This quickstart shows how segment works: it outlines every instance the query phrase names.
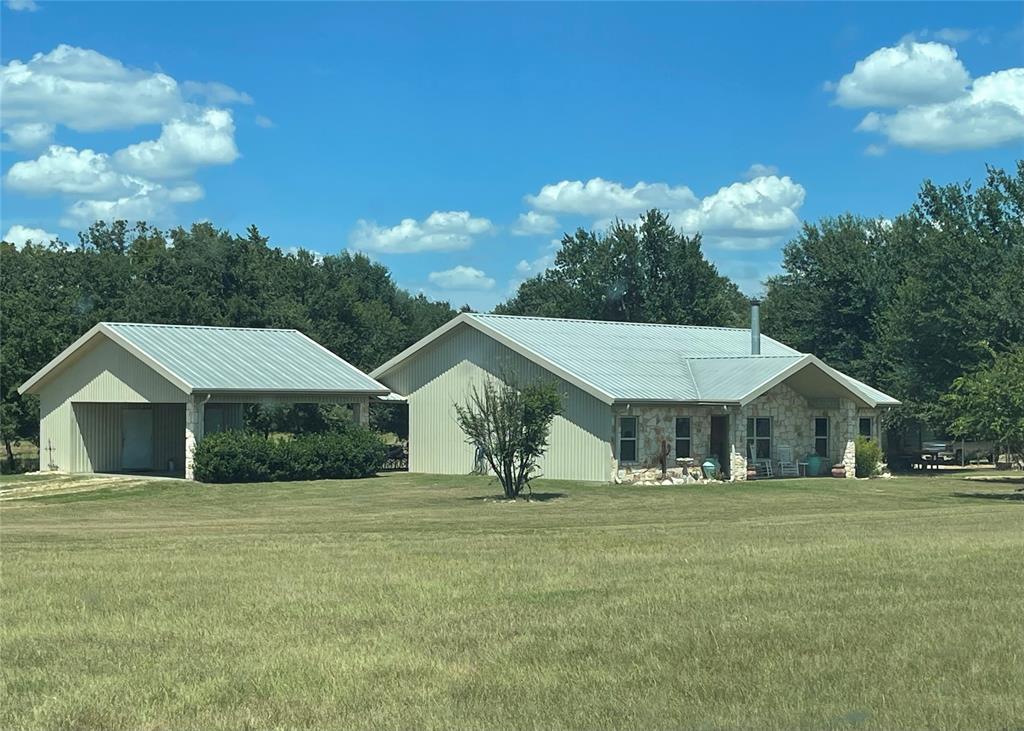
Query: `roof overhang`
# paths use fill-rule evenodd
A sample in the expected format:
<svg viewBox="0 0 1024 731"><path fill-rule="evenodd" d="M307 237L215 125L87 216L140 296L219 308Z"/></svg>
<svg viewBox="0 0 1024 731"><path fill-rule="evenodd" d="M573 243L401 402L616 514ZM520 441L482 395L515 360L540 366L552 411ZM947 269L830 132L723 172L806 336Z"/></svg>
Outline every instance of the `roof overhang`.
<svg viewBox="0 0 1024 731"><path fill-rule="evenodd" d="M616 399L610 394L559 366L543 356L482 322L471 317L469 313L462 313L369 373L371 378L380 379L403 364L407 360L461 325L469 326L499 342L518 354L607 404L615 403Z"/></svg>
<svg viewBox="0 0 1024 731"><path fill-rule="evenodd" d="M894 405L895 400L881 401L866 389L859 387L859 383L846 377L840 372L830 367L814 355L807 354L769 379L760 384L743 397L739 402L741 406L745 406L782 382L790 382L796 390L807 395L808 390L820 390L828 392L813 395L847 395L860 405L869 408Z"/></svg>

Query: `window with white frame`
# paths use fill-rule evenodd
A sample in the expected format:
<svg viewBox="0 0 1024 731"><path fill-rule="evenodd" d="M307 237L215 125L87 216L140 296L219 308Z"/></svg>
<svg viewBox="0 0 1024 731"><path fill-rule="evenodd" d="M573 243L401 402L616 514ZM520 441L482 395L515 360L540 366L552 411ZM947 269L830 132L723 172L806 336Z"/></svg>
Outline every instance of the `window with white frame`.
<svg viewBox="0 0 1024 731"><path fill-rule="evenodd" d="M625 416L619 418L619 461L628 463L637 461L637 417Z"/></svg>
<svg viewBox="0 0 1024 731"><path fill-rule="evenodd" d="M771 459L771 417L753 417L747 419L747 441L748 453L756 459Z"/></svg>
<svg viewBox="0 0 1024 731"><path fill-rule="evenodd" d="M814 446L815 454L822 457L828 457L829 437L829 419L826 417L816 417L814 420Z"/></svg>
<svg viewBox="0 0 1024 731"><path fill-rule="evenodd" d="M685 458L691 456L691 442L690 421L690 417L677 417L675 420L675 454L676 458Z"/></svg>

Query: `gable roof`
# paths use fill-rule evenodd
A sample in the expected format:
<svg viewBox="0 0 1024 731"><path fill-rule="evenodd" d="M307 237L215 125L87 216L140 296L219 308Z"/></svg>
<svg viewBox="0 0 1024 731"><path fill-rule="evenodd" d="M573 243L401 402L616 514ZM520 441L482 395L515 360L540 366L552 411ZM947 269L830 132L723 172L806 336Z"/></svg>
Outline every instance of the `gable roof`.
<svg viewBox="0 0 1024 731"><path fill-rule="evenodd" d="M297 330L103 322L95 326L18 388L20 393L30 392L48 377L58 372L66 360L97 337L106 337L134 355L186 393L213 391L292 392L388 394L387 388Z"/></svg>
<svg viewBox="0 0 1024 731"><path fill-rule="evenodd" d="M749 329L597 321L464 313L371 372L373 378L380 378L456 327L467 326L477 329L606 403L643 402L747 403L781 381L806 368L812 368L868 406L898 404L896 400L827 366L813 355L804 354L769 337L761 336L761 355L750 355L751 333Z"/></svg>

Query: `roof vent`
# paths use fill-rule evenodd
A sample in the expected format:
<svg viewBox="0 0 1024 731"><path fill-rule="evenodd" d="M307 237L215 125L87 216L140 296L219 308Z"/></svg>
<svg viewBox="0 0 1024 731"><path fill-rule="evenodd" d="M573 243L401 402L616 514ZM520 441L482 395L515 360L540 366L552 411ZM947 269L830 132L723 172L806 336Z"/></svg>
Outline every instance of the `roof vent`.
<svg viewBox="0 0 1024 731"><path fill-rule="evenodd" d="M751 314L750 319L751 323L751 355L760 355L760 339L761 341L759 309L760 302L758 299L750 299L751 309Z"/></svg>

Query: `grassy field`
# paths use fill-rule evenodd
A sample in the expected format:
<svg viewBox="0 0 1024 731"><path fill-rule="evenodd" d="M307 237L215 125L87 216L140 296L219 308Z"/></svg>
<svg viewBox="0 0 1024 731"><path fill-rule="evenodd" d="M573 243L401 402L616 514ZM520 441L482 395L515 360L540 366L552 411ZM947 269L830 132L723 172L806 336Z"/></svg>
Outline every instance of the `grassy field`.
<svg viewBox="0 0 1024 731"><path fill-rule="evenodd" d="M370 480L251 486L205 486L161 480L7 478L0 493L2 576L0 729L433 728L622 728L1024 728L1024 502L953 495L957 491L1008 493L1010 485L970 483L948 476L868 481L800 480L721 487L627 488L550 482L537 485L542 501L512 504L490 500L498 491L484 479L394 475Z"/></svg>

